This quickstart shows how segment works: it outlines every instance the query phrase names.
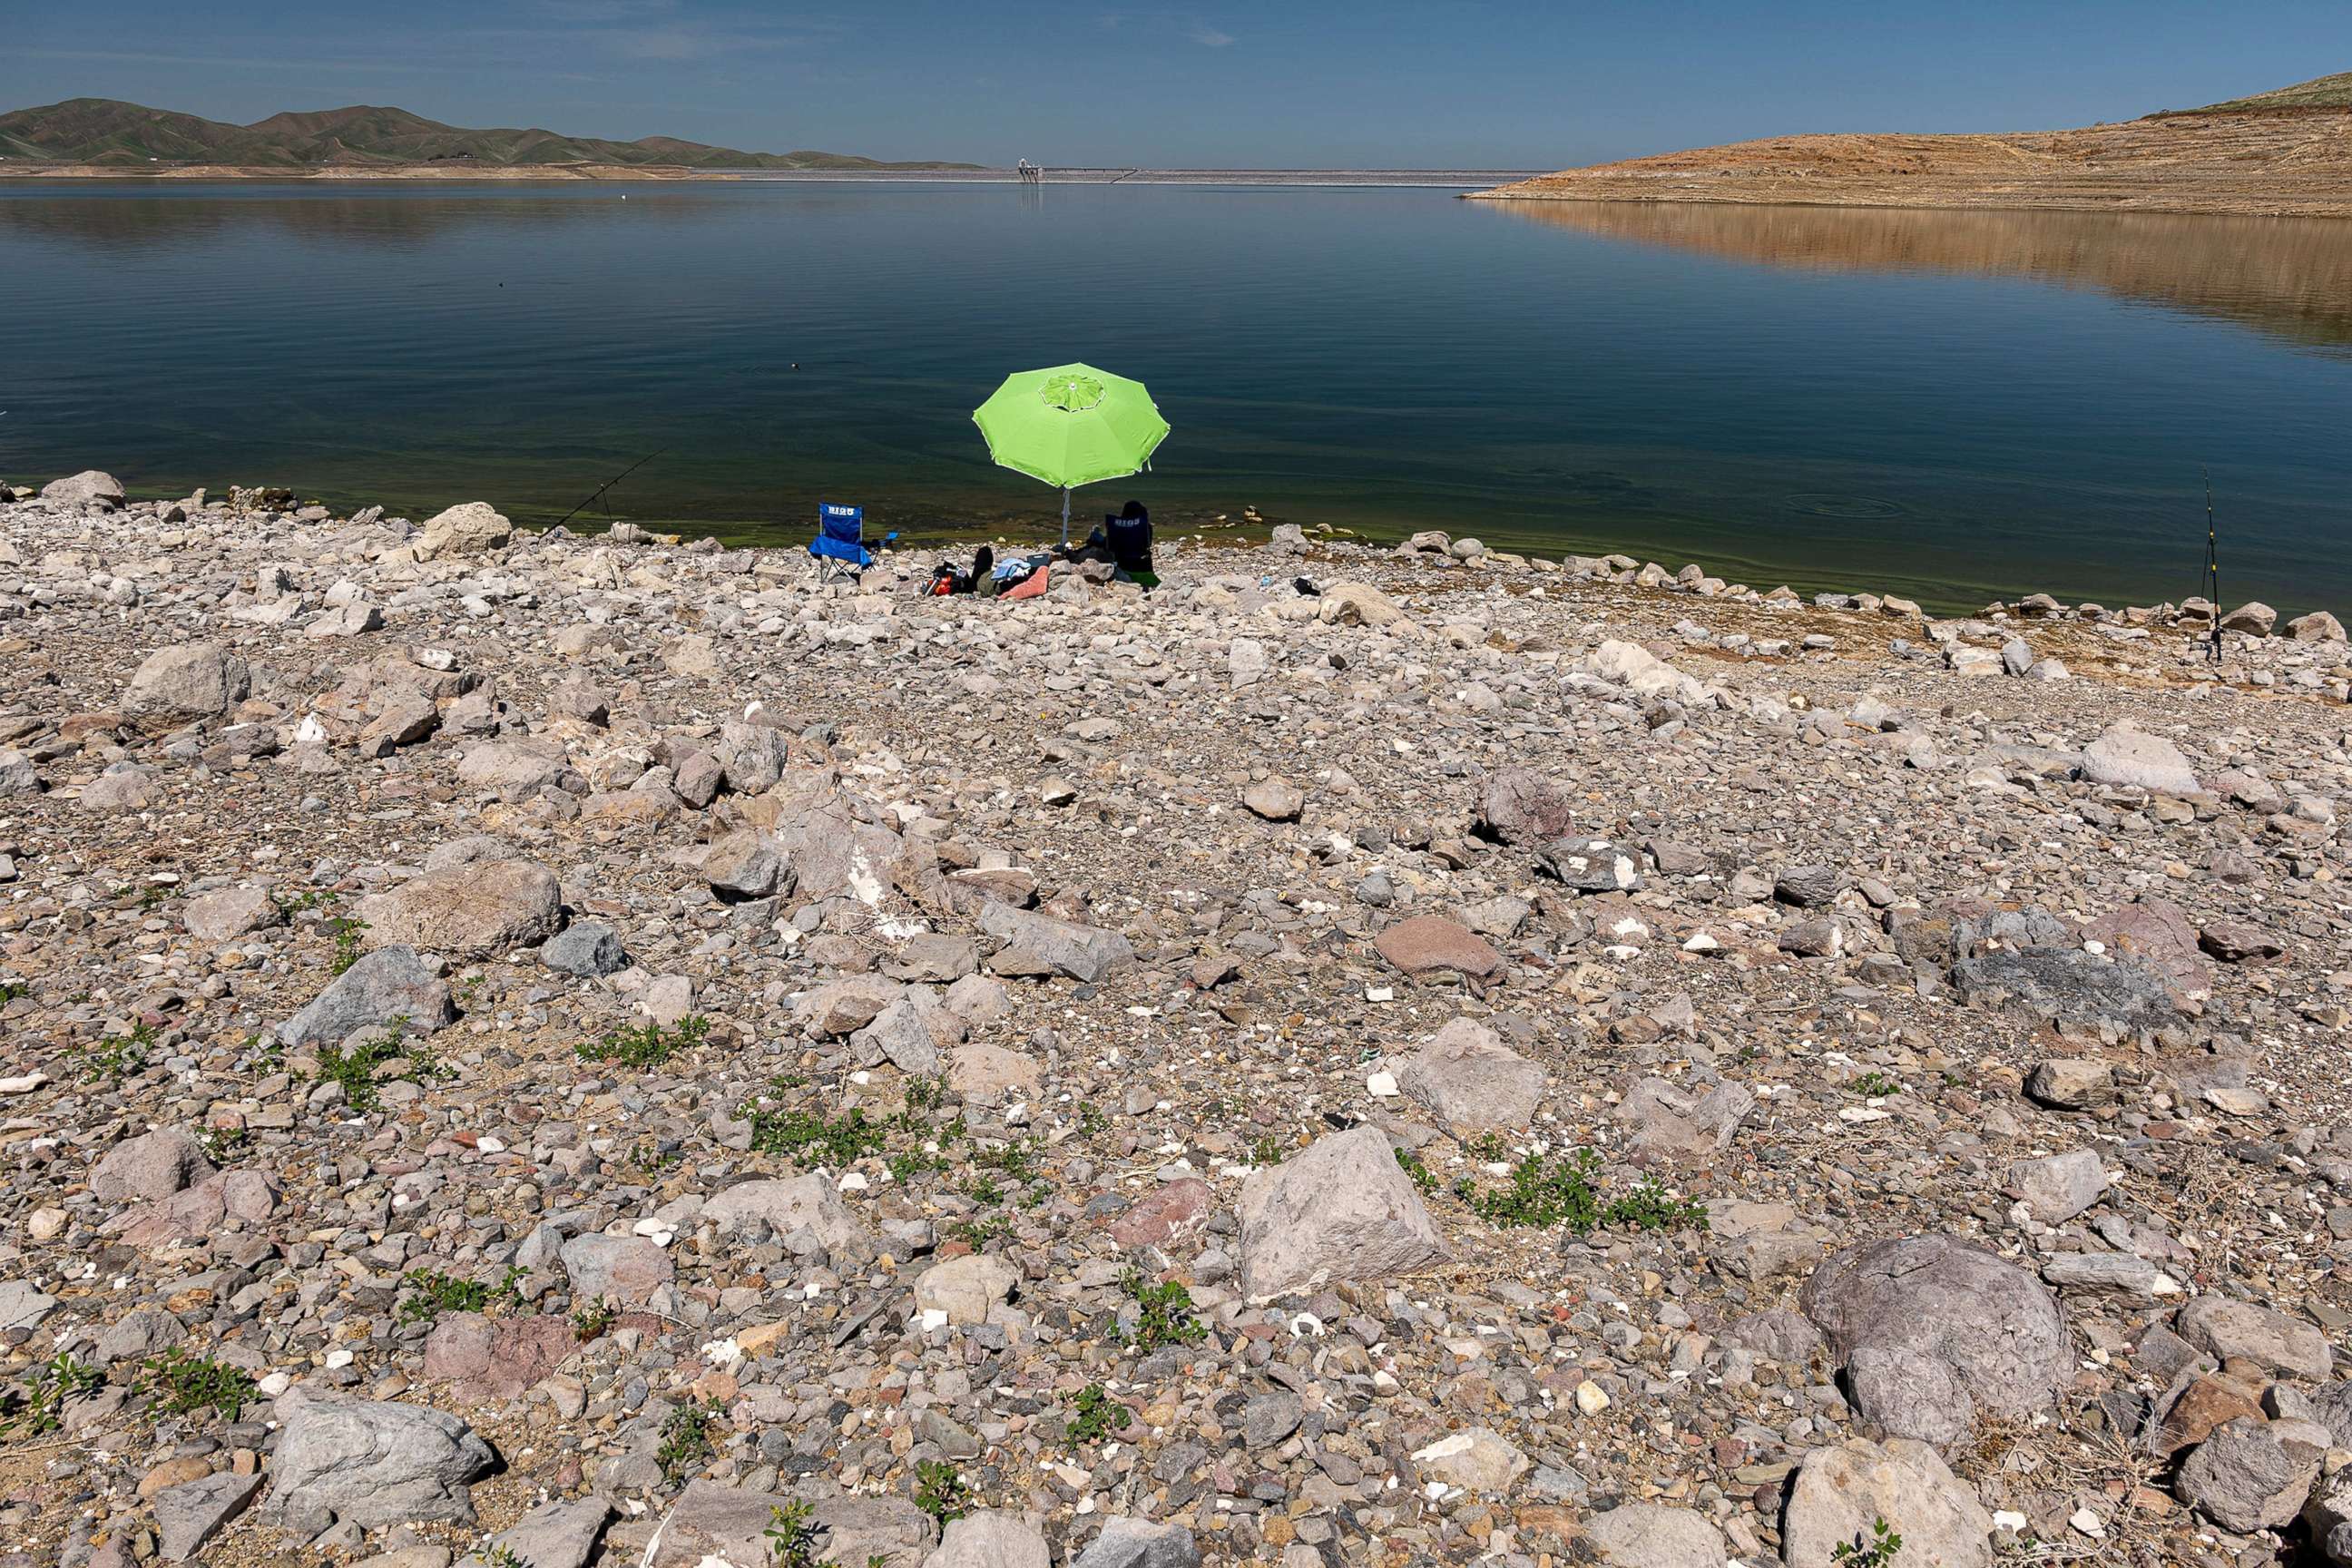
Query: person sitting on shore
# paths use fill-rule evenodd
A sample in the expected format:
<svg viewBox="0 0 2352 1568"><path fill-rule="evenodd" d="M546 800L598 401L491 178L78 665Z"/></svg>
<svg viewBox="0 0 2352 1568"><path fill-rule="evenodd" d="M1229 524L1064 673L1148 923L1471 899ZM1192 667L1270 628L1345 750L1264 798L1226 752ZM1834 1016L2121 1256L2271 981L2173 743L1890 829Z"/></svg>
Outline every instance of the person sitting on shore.
<svg viewBox="0 0 2352 1568"><path fill-rule="evenodd" d="M1107 542L1118 580L1134 582L1148 589L1158 586L1159 580L1152 567L1153 531L1147 509L1138 500L1129 500L1117 518L1106 520Z"/></svg>

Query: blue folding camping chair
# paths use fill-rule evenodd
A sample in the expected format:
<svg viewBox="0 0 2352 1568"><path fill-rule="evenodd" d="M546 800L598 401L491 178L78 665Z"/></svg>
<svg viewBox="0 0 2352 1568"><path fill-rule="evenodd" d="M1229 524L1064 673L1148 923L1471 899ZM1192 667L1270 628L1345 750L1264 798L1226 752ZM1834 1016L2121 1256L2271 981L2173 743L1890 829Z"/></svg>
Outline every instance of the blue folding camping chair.
<svg viewBox="0 0 2352 1568"><path fill-rule="evenodd" d="M819 584L838 581L856 584L863 571L873 563L874 556L862 543L863 508L821 503L818 533L807 548L814 562ZM887 546L898 537L894 531L882 542Z"/></svg>

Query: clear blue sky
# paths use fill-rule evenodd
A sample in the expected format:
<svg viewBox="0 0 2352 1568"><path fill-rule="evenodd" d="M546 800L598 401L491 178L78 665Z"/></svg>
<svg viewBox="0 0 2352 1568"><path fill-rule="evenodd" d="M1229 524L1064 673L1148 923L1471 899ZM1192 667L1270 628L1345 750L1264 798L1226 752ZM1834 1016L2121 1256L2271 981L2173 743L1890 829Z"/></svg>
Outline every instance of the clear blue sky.
<svg viewBox="0 0 2352 1568"><path fill-rule="evenodd" d="M0 0L0 110L80 96L121 98L244 123L281 110L390 103L457 124L523 125L623 139L661 132L763 152L817 147L887 157L1184 166L1559 166L1741 138L1825 130L2009 130L2063 127L2215 100L2352 68L2352 0L1673 0L1486 4L1464 0L1206 0L1162 8L1027 0L873 0L819 7L721 0L404 0L397 5L218 0Z"/></svg>

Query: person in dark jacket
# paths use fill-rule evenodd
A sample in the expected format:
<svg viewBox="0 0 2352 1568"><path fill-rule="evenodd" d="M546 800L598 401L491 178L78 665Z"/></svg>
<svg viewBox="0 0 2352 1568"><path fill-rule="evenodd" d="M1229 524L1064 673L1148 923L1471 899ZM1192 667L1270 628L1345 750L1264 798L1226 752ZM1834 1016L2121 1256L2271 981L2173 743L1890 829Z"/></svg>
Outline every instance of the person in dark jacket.
<svg viewBox="0 0 2352 1568"><path fill-rule="evenodd" d="M1117 518L1107 520L1107 542L1119 578L1136 582L1148 588L1156 586L1159 581L1152 568L1153 532L1147 509L1138 500L1129 500Z"/></svg>

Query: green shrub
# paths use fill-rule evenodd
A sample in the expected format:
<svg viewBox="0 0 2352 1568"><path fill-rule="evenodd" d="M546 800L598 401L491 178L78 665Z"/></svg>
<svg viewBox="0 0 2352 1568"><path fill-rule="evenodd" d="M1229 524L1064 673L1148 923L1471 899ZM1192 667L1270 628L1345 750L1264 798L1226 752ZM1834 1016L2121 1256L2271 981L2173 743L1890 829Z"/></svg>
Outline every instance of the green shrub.
<svg viewBox="0 0 2352 1568"><path fill-rule="evenodd" d="M705 1468L717 1455L712 1431L723 1416L723 1407L715 1400L705 1403L686 1403L674 1407L663 1423L655 1457L665 1479L674 1485Z"/></svg>
<svg viewBox="0 0 2352 1568"><path fill-rule="evenodd" d="M919 1464L914 1501L921 1510L932 1516L942 1526L967 1514L967 1484L952 1463L942 1460L925 1460Z"/></svg>
<svg viewBox="0 0 2352 1568"><path fill-rule="evenodd" d="M1110 1397L1102 1384L1093 1384L1079 1391L1073 1400L1073 1412L1067 1423L1067 1438L1074 1446L1097 1442L1132 1425L1133 1414L1126 1405Z"/></svg>
<svg viewBox="0 0 2352 1568"><path fill-rule="evenodd" d="M666 1030L654 1022L608 1031L598 1042L578 1042L574 1052L584 1060L611 1062L625 1068L640 1070L665 1065L677 1051L704 1044L710 1032L709 1020L698 1015L685 1016L674 1028Z"/></svg>
<svg viewBox="0 0 2352 1568"><path fill-rule="evenodd" d="M209 1407L232 1423L239 1418L245 1405L256 1397L256 1381L243 1370L174 1346L145 1363L137 1389L155 1396L160 1410L184 1415Z"/></svg>
<svg viewBox="0 0 2352 1568"><path fill-rule="evenodd" d="M1128 1338L1139 1350L1147 1353L1164 1345L1197 1343L1206 1336L1206 1327L1194 1315L1194 1305L1185 1286L1171 1281L1153 1283L1141 1270L1130 1268L1122 1276L1122 1284L1139 1309L1136 1325Z"/></svg>

